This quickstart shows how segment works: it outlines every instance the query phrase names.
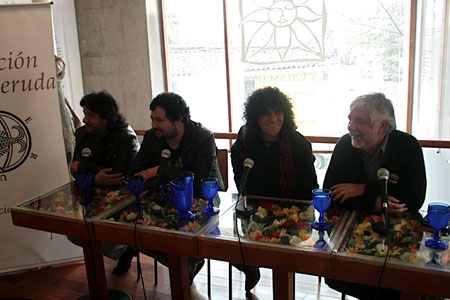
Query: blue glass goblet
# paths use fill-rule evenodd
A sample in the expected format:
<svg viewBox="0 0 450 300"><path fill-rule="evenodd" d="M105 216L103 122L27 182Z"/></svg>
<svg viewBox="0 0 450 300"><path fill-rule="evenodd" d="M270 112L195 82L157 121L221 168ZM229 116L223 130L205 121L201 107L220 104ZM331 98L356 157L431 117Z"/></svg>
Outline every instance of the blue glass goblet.
<svg viewBox="0 0 450 300"><path fill-rule="evenodd" d="M88 205L91 203L91 199L89 194L89 190L92 184L92 174L90 173L78 173L76 176L76 183L79 189L81 189L83 193L83 200L79 202L84 205Z"/></svg>
<svg viewBox="0 0 450 300"><path fill-rule="evenodd" d="M208 199L208 207L203 210L203 213L207 214L211 216L219 212L221 210L218 208L213 207L213 202L212 200L216 195L218 191L218 182L217 178L212 177L208 177L201 180L201 186L203 195Z"/></svg>
<svg viewBox="0 0 450 300"><path fill-rule="evenodd" d="M314 222L311 227L317 230L322 231L329 229L331 227L331 223L325 222L324 217L324 213L328 208L331 202L331 190L327 189L314 189L312 192L312 201L315 209L320 212L319 222Z"/></svg>
<svg viewBox="0 0 450 300"><path fill-rule="evenodd" d="M127 182L128 180L128 187L130 191L135 197L135 209L139 212L143 211L142 210L142 206L140 202L140 195L143 191L143 187L144 181L142 177L140 176L129 176Z"/></svg>
<svg viewBox="0 0 450 300"><path fill-rule="evenodd" d="M432 239L428 239L425 241L425 245L430 248L437 250L444 250L448 248L448 243L441 240L440 234L440 230L448 225L450 214L450 205L443 203L435 202L429 204L427 214L428 212L428 220L430 224L435 230L434 235Z"/></svg>
<svg viewBox="0 0 450 300"><path fill-rule="evenodd" d="M326 241L324 239L324 231L322 230L323 231L319 231L319 240L316 241L314 245L314 248L321 249L327 249L328 245Z"/></svg>

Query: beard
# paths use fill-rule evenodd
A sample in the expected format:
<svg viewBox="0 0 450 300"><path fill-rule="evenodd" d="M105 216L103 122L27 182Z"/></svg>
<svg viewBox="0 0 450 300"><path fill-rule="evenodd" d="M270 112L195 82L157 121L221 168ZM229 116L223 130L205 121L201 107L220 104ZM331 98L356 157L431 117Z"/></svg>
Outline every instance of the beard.
<svg viewBox="0 0 450 300"><path fill-rule="evenodd" d="M164 131L159 129L155 129L155 134L156 138L161 139L169 140L177 136L178 135L178 131L176 128L172 128L174 129L168 131Z"/></svg>
<svg viewBox="0 0 450 300"><path fill-rule="evenodd" d="M352 132L350 132L351 139L351 143L353 147L360 149L364 145L364 141L361 138L362 136L360 132L354 131Z"/></svg>

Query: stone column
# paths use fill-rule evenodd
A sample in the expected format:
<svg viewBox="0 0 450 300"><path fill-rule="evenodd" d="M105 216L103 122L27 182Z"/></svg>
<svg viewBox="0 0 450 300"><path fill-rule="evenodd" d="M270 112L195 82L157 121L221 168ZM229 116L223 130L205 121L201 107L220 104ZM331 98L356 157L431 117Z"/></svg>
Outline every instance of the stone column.
<svg viewBox="0 0 450 300"><path fill-rule="evenodd" d="M150 125L149 114L149 104L152 99L146 10L146 1L142 0L75 0L75 4L84 90L85 93L102 90L108 90L119 103L120 110L134 129L148 129Z"/></svg>

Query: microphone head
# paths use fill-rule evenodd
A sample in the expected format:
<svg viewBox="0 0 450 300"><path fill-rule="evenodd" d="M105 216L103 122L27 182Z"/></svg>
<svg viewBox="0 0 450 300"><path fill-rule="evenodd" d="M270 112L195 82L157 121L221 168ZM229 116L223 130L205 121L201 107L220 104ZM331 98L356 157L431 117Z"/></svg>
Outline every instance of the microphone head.
<svg viewBox="0 0 450 300"><path fill-rule="evenodd" d="M169 159L171 155L171 153L169 149L164 149L161 153L161 157L167 159Z"/></svg>
<svg viewBox="0 0 450 300"><path fill-rule="evenodd" d="M380 168L379 170L378 168L377 174L377 178L380 180L388 180L390 174L388 170L384 168Z"/></svg>
<svg viewBox="0 0 450 300"><path fill-rule="evenodd" d="M246 167L250 169L253 168L254 164L254 161L250 158L246 158L243 163L244 167Z"/></svg>
<svg viewBox="0 0 450 300"><path fill-rule="evenodd" d="M82 151L81 155L83 156L81 157L87 158L91 156L91 150L88 148L83 148Z"/></svg>

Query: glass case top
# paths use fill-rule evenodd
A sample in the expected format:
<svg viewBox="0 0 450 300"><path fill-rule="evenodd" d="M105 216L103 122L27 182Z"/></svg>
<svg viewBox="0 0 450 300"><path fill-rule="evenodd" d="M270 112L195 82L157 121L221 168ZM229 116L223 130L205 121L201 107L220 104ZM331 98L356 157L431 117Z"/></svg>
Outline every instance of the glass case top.
<svg viewBox="0 0 450 300"><path fill-rule="evenodd" d="M366 257L377 257L382 260L388 253L389 263L396 263L413 265L419 267L434 268L441 270L450 271L450 249L444 250L434 250L425 246L425 241L433 237L433 229L429 226L420 213L405 213L398 215L393 215L389 216L389 221L393 226L393 232L389 235L389 239L382 237L372 229L373 224L381 221L380 215L372 215L365 213L359 213L355 215L356 220L340 251L342 255L358 257L360 259ZM442 239L448 242L450 238L447 231L442 235Z"/></svg>
<svg viewBox="0 0 450 300"><path fill-rule="evenodd" d="M318 215L310 201L300 201L281 199L275 199L252 196L248 198L248 209L246 214L239 210L231 210L221 218L213 229L209 230L205 236L237 239L236 224L239 229L239 239L271 245L281 245L305 249L330 251L334 246L334 242L332 238L338 228L338 224L343 215L339 210L328 210L325 216L325 221L331 224L330 229L320 232L312 228L313 222L317 219Z"/></svg>
<svg viewBox="0 0 450 300"><path fill-rule="evenodd" d="M83 195L74 182L71 182L53 191L19 205L20 207L40 212L53 213L78 218L83 218L83 206L79 201L83 202L84 198ZM93 187L89 189L89 196L92 201L89 205L86 206L84 212L86 217L93 217L112 207L130 197L131 195L125 185L119 188Z"/></svg>
<svg viewBox="0 0 450 300"><path fill-rule="evenodd" d="M203 226L207 224L211 217L202 211L208 206L208 200L194 198L190 211L192 214L190 218L184 218L179 216L177 210L157 193L151 195L147 194L139 200L142 207L141 213L137 208L136 203L134 202L106 217L105 219L112 221L131 224L135 224L135 223L152 227L153 229L158 228L160 229L175 230L180 232L196 234ZM226 211L225 203L220 203L221 211ZM216 205L223 196L222 192L220 197L216 195Z"/></svg>

